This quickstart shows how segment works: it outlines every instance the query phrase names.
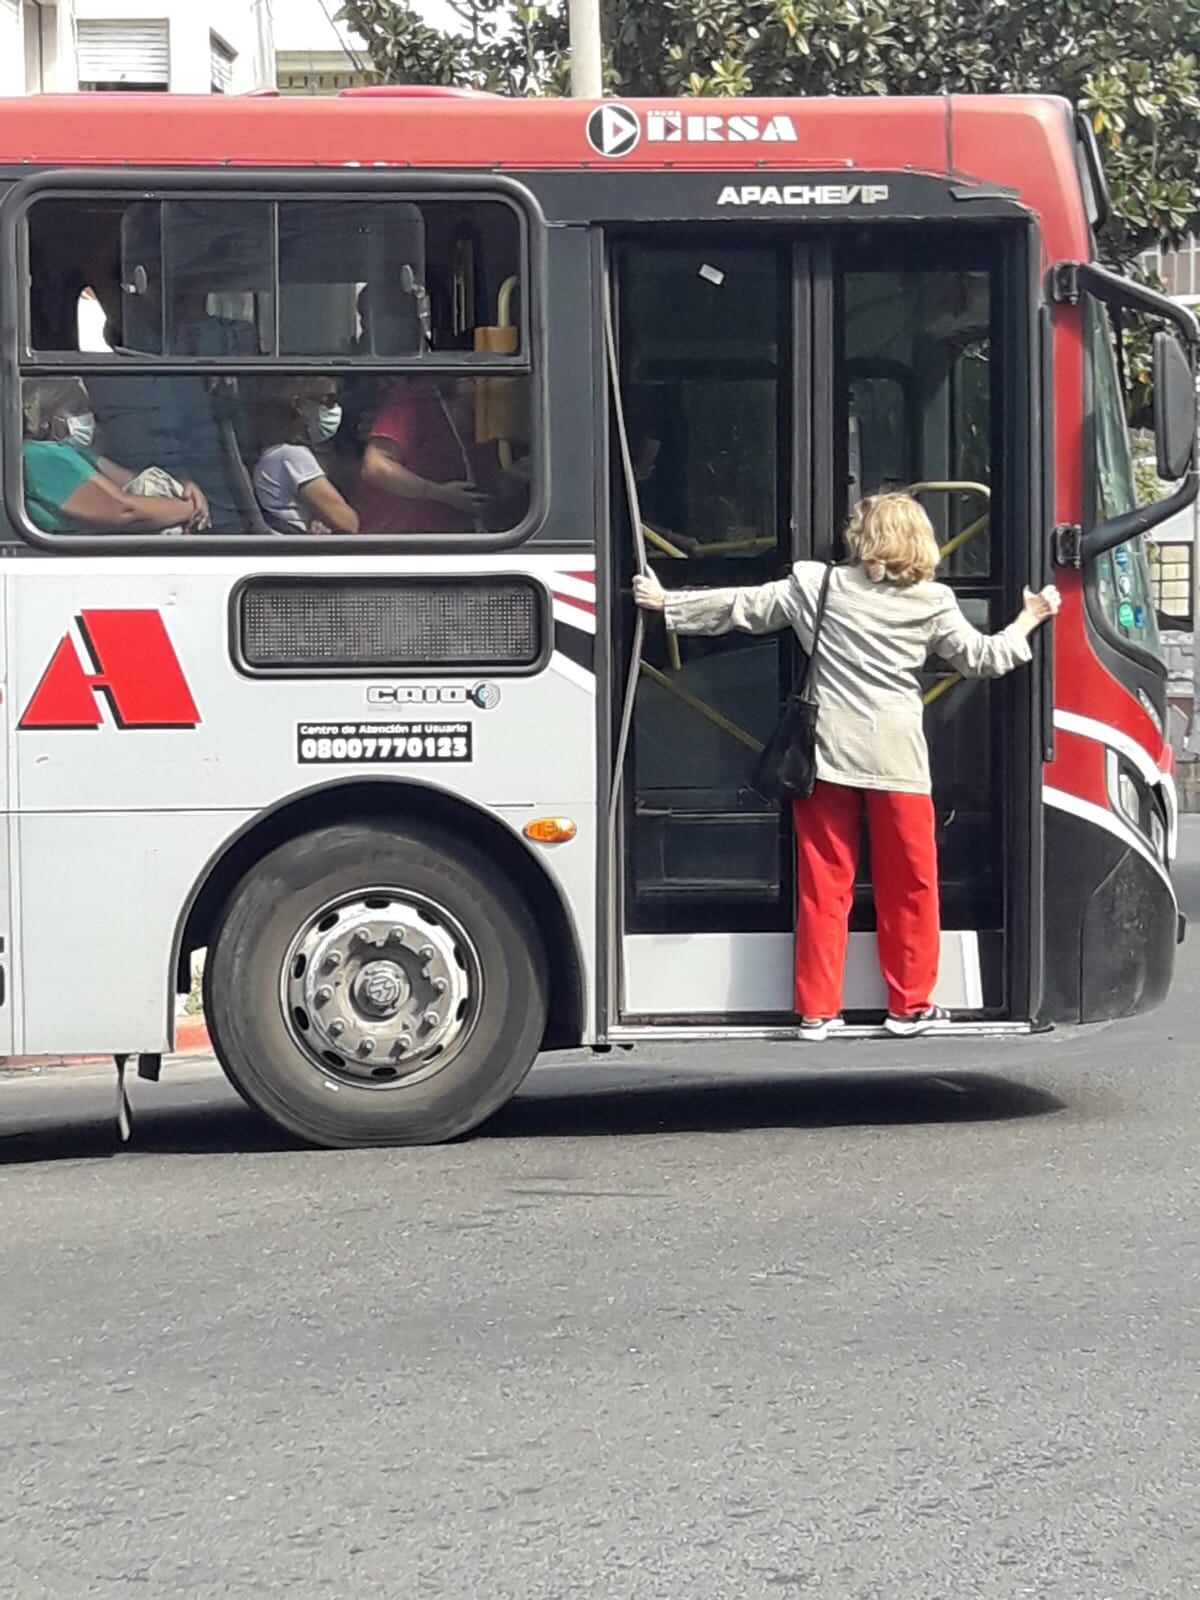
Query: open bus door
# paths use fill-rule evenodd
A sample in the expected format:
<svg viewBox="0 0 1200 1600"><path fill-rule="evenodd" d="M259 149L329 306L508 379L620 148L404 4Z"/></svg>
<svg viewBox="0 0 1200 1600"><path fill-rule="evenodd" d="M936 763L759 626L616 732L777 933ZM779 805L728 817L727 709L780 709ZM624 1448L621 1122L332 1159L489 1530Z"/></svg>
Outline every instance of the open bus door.
<svg viewBox="0 0 1200 1600"><path fill-rule="evenodd" d="M889 229L886 252L868 230L836 237L757 227L624 232L611 241L614 365L628 448L627 471L613 451L611 577L623 603L613 606L614 726L629 713L612 813L613 979L609 1018L620 1027L713 1025L774 1029L791 1022L794 868L790 810L758 801L746 782L799 666L793 636L672 638L656 617L639 626L627 598L637 553L628 506L637 497L646 559L667 587L752 585L783 576L795 559L840 559L839 527L859 494L906 487L926 503L944 551L942 573L977 626L994 631L1016 610L1023 584L1041 577L1029 531L1038 526L1030 413L1034 389L1023 234L992 228ZM1035 1014L1040 850L1038 673L992 685L931 674L925 684L939 826L944 932L939 1002L985 1025L1025 1024ZM852 1021L873 1025L884 1011L865 848L853 913L845 1004Z"/></svg>

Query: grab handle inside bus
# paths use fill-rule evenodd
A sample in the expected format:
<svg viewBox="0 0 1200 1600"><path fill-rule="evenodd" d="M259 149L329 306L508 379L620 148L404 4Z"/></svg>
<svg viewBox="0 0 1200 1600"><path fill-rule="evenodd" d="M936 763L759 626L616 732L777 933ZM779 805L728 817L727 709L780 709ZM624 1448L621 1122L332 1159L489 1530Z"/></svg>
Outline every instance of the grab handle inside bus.
<svg viewBox="0 0 1200 1600"><path fill-rule="evenodd" d="M635 470L630 448L621 388L611 291L604 298L604 335L610 384L622 466L622 473L631 523L636 573L644 576L648 571L646 549ZM609 836L614 839L622 790L626 758L644 649L645 621L641 607L636 609L628 673L615 753L609 804Z"/></svg>

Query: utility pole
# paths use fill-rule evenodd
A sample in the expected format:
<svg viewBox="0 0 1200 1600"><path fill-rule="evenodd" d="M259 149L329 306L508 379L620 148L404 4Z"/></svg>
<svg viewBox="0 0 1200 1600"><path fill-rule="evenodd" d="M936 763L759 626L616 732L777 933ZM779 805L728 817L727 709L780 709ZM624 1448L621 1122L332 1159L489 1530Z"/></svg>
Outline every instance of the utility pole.
<svg viewBox="0 0 1200 1600"><path fill-rule="evenodd" d="M575 98L602 99L602 60L599 0L568 0L568 21L571 58L571 93Z"/></svg>

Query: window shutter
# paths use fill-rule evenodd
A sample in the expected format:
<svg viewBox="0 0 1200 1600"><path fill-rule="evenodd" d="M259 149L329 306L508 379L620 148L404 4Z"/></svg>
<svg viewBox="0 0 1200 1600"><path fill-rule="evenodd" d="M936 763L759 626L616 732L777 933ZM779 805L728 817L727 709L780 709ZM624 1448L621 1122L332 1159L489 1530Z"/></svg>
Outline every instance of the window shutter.
<svg viewBox="0 0 1200 1600"><path fill-rule="evenodd" d="M80 19L77 24L77 41L80 86L96 84L161 87L168 87L170 72L168 23L164 21L91 21Z"/></svg>

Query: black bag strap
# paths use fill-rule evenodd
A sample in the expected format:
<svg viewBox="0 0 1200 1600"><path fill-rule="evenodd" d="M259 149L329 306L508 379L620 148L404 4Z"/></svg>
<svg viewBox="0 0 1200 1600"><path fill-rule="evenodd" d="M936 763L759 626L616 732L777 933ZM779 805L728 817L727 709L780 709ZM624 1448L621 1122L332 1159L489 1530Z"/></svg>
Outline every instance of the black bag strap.
<svg viewBox="0 0 1200 1600"><path fill-rule="evenodd" d="M811 703L813 699L812 690L815 677L815 671L819 640L824 622L831 580L834 567L830 565L826 567L819 594L814 622L813 641L807 664L801 685L800 698Z"/></svg>

